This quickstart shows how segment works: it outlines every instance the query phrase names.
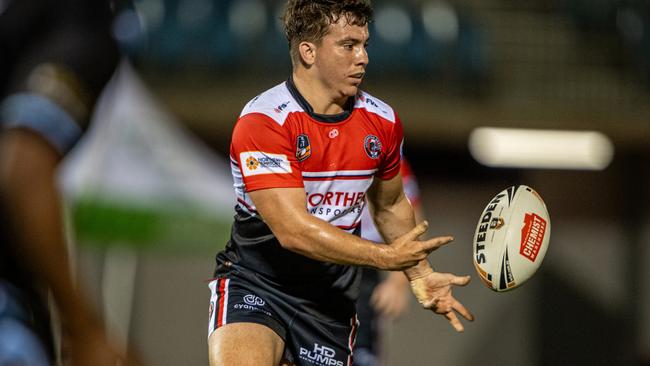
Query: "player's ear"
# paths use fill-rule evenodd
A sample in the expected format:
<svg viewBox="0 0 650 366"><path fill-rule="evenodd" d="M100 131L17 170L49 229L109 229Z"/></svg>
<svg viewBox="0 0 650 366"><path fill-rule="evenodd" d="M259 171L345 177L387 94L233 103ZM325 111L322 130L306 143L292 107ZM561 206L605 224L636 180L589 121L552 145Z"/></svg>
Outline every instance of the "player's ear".
<svg viewBox="0 0 650 366"><path fill-rule="evenodd" d="M299 55L302 62L306 67L308 67L314 64L316 55L316 48L314 43L304 41L299 43L298 49Z"/></svg>

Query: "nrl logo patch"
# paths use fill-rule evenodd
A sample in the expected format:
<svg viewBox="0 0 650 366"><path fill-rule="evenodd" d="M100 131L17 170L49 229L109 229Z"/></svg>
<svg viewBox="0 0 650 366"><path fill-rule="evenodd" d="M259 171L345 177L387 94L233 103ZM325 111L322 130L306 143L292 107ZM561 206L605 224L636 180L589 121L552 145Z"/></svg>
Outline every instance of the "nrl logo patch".
<svg viewBox="0 0 650 366"><path fill-rule="evenodd" d="M381 154L382 145L378 137L374 135L367 135L364 140L364 148L366 153L370 158L375 159L379 158Z"/></svg>
<svg viewBox="0 0 650 366"><path fill-rule="evenodd" d="M307 135L302 134L297 137L296 146L296 157L299 162L301 162L305 160L311 156L311 147L309 139Z"/></svg>

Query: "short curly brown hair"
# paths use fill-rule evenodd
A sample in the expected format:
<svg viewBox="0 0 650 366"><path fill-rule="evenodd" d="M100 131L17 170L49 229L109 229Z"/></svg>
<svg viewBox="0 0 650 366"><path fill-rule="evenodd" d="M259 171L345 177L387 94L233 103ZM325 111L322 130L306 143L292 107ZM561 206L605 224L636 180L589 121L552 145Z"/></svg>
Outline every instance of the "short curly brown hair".
<svg viewBox="0 0 650 366"><path fill-rule="evenodd" d="M372 8L370 0L289 0L286 5L283 19L285 34L289 45L292 62L295 65L300 59L298 51L298 46L300 42L305 41L317 43L327 34L329 25L337 22L343 16L347 17L347 22L352 25L363 26L369 23L372 18Z"/></svg>

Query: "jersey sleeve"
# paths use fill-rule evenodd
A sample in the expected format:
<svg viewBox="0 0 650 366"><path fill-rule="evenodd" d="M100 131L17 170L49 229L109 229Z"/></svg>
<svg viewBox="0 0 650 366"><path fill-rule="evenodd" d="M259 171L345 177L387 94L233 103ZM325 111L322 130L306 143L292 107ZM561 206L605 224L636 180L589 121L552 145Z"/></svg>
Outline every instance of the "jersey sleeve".
<svg viewBox="0 0 650 366"><path fill-rule="evenodd" d="M289 130L284 128L276 122L264 115L257 113L251 113L241 117L234 128L230 150L231 158L239 168L247 192L263 189L276 188L289 188L304 187L300 168L296 158Z"/></svg>
<svg viewBox="0 0 650 366"><path fill-rule="evenodd" d="M394 178L399 173L402 153L403 133L403 129L401 121L396 114L395 120L388 132L387 140L388 144L386 148L386 153L377 175L380 179L387 180Z"/></svg>
<svg viewBox="0 0 650 366"><path fill-rule="evenodd" d="M413 206L414 207L419 206L421 202L421 197L419 188L417 180L407 159L403 157L402 159L400 172L403 182L404 191L407 197Z"/></svg>

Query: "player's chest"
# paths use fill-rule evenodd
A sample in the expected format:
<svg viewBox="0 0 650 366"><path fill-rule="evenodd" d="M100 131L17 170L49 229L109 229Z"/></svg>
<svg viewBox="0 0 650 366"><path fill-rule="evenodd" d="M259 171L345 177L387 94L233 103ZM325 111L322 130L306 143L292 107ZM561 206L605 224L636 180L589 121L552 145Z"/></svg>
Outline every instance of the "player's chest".
<svg viewBox="0 0 650 366"><path fill-rule="evenodd" d="M388 143L386 136L382 131L371 124L360 122L355 124L351 121L343 124L333 124L329 125L308 123L296 125L292 132L292 137L296 159L302 165L303 171L363 170L376 169L381 163L387 151Z"/></svg>

